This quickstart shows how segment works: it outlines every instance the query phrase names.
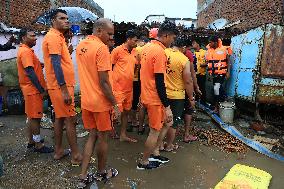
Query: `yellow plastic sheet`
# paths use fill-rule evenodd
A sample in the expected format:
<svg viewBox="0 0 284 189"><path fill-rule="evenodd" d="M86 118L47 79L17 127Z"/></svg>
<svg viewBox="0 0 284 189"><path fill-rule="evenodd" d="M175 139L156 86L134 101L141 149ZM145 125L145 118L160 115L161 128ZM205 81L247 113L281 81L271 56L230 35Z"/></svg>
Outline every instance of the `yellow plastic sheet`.
<svg viewBox="0 0 284 189"><path fill-rule="evenodd" d="M216 185L214 189L268 189L270 181L272 177L270 174L262 170L244 165L236 164L230 170L222 180Z"/></svg>

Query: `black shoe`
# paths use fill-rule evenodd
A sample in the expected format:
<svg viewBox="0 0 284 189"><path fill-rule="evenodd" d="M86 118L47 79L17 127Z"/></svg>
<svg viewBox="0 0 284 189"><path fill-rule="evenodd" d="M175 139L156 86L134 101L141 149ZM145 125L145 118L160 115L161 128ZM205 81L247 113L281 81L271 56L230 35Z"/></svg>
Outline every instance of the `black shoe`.
<svg viewBox="0 0 284 189"><path fill-rule="evenodd" d="M51 147L43 146L43 147L39 149L35 148L34 147L34 152L43 153L50 153L54 152L54 149Z"/></svg>
<svg viewBox="0 0 284 189"><path fill-rule="evenodd" d="M34 147L35 145L35 143L28 143L27 145L27 149L30 149ZM42 139L41 138L40 143L44 143L44 139Z"/></svg>
<svg viewBox="0 0 284 189"><path fill-rule="evenodd" d="M156 161L162 163L168 163L170 161L169 158L161 156L162 155L157 156L151 155L149 159L147 160L152 161Z"/></svg>
<svg viewBox="0 0 284 189"><path fill-rule="evenodd" d="M142 130L138 130L138 133L137 131L138 135L143 135L145 133L145 129L144 126Z"/></svg>
<svg viewBox="0 0 284 189"><path fill-rule="evenodd" d="M159 167L161 164L160 162L156 161L148 161L150 162L146 165L144 165L140 163L137 165L137 169L140 170L154 169Z"/></svg>

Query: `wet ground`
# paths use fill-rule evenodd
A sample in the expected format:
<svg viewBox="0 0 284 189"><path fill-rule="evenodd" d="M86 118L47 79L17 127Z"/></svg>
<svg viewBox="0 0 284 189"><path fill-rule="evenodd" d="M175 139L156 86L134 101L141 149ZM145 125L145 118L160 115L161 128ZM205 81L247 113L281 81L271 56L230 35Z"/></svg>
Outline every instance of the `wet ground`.
<svg viewBox="0 0 284 189"><path fill-rule="evenodd" d="M98 187L108 189L110 188L119 189L129 188L134 189L169 189L173 188L178 189L207 189L212 188L222 179L232 166L238 163L258 168L266 171L272 175L270 189L279 189L283 188L284 182L284 164L276 160L271 159L248 148L247 154L233 153L227 154L212 146L207 146L198 141L190 144L179 142L181 146L176 153L169 153L163 152L162 154L170 158L171 162L156 170L144 171L140 171L136 170L136 164L143 150L143 146L146 136L137 136L134 131L131 136L137 137L140 141L136 144L121 143L117 140L110 139L108 165L119 169L119 175L115 178L106 183L98 183ZM4 176L0 177L0 189L26 188L28 189L37 188L75 188L77 177L80 172L80 167L71 167L69 157L59 161L54 161L51 154L36 154L26 150L25 125L25 116L1 116L0 121L4 123L4 127L0 127L0 153L4 160ZM205 128L217 127L209 117L199 112L198 117L193 124L198 127ZM41 131L44 136L47 144L53 145L53 130L49 129L42 129ZM77 139L82 150L86 137ZM96 171L96 162L91 165L91 170Z"/></svg>

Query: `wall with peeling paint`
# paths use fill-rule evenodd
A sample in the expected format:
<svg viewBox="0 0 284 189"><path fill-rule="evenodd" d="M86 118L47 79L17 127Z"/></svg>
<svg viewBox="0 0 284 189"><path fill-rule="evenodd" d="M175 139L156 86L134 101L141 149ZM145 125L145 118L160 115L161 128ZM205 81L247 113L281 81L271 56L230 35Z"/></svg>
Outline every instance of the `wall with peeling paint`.
<svg viewBox="0 0 284 189"><path fill-rule="evenodd" d="M197 17L198 21L197 23L198 27L207 27L211 23L218 19L222 18L227 20L230 24L235 23L239 23L231 27L240 29L244 31L261 26L261 25L270 23L277 24L283 24L283 20L284 8L283 0L197 0L198 4L197 13Z"/></svg>
<svg viewBox="0 0 284 189"><path fill-rule="evenodd" d="M232 38L232 42L233 54L230 59L232 64L231 73L231 77L228 81L227 86L227 94L232 97L236 97L256 104L256 102L270 104L284 104L284 37L284 27L278 25L268 24L249 31L245 33Z"/></svg>

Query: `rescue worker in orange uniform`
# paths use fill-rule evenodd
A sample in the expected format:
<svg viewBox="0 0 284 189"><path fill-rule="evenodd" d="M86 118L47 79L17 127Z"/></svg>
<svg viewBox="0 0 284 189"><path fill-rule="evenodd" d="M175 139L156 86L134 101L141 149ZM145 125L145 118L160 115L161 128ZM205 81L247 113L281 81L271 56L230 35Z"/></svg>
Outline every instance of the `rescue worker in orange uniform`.
<svg viewBox="0 0 284 189"><path fill-rule="evenodd" d="M230 68L229 55L227 48L223 46L220 40L217 36L211 36L209 40L209 46L208 50L206 54L206 60L208 64L208 73L213 76L214 94L215 109L214 112L218 113L218 103L225 101L224 96L224 90L223 85L226 79L229 79L230 75Z"/></svg>
<svg viewBox="0 0 284 189"><path fill-rule="evenodd" d="M133 142L137 142L137 140L133 138L128 137L126 134L127 123L128 125L127 119L130 112L132 106L133 94L133 80L134 76L135 64L137 64L136 55L134 49L137 45L139 35L137 31L133 30L128 30L126 33L126 42L112 50L111 57L111 62L113 65L113 81L114 79L113 88L114 94L121 112L122 112L121 117L121 126L120 141Z"/></svg>
<svg viewBox="0 0 284 189"><path fill-rule="evenodd" d="M98 181L105 181L118 175L118 171L114 168L108 169L106 165L108 145L107 140L109 131L112 131L112 110L114 113L114 117L117 118L120 116L119 106L112 91L112 73L111 56L109 51L109 47L112 42L114 34L114 27L111 21L105 18L101 18L96 20L93 27L93 34L88 36L78 44L76 51L76 58L78 65L78 70L80 82L81 98L82 118L85 129L89 130L89 137L85 145L84 153L83 157L81 174L79 177L79 182L76 188L85 188L94 178ZM88 173L88 168L93 152L96 147L98 168L97 173L93 174Z"/></svg>
<svg viewBox="0 0 284 189"><path fill-rule="evenodd" d="M43 141L40 134L40 122L43 115L43 99L47 98L46 85L43 74L41 64L39 60L36 56L32 47L36 46L36 35L34 31L30 29L21 29L19 37L21 42L17 55L17 64L19 80L20 86L24 96L25 104L25 112L27 116L28 120L29 142L27 148L29 149L33 148L34 152L45 153L53 153L54 149L46 146L42 143Z"/></svg>
<svg viewBox="0 0 284 189"><path fill-rule="evenodd" d="M66 127L66 135L71 149L71 163L74 166L79 166L82 160L82 156L78 147L77 142L75 119L76 112L75 111L74 95L75 75L72 59L65 40L64 33L69 30L69 24L67 12L61 9L56 9L50 14L51 22L51 27L48 33L44 36L42 44L43 56L45 68L47 88L55 113L54 134L55 132L55 150L54 159L59 160L69 155L70 151L69 149L64 149L62 144L63 130L64 124Z"/></svg>

